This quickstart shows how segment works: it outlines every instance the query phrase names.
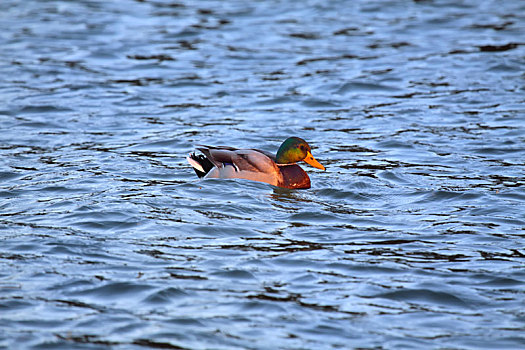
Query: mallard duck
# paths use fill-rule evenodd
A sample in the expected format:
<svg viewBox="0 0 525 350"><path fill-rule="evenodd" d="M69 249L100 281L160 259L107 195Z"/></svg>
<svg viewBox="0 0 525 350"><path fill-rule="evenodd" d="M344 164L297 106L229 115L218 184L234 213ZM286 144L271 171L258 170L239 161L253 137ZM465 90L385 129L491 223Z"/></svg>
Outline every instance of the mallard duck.
<svg viewBox="0 0 525 350"><path fill-rule="evenodd" d="M296 162L303 161L318 169L326 170L311 154L311 148L305 140L297 137L290 137L281 144L275 156L267 152L255 149L239 149L221 146L215 147L200 145L196 149L203 153L198 155L192 153L186 158L199 178L238 178L267 183L279 187L295 189L303 189L310 188L310 179L307 174Z"/></svg>

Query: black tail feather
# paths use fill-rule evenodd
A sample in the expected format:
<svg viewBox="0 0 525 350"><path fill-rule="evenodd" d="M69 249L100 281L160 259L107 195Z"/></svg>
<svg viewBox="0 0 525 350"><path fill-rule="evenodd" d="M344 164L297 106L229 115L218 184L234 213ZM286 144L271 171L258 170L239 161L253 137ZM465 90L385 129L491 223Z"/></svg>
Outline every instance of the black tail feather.
<svg viewBox="0 0 525 350"><path fill-rule="evenodd" d="M191 153L189 157L199 163L205 172L203 172L195 168L193 168L199 178L201 178L205 176L214 166L212 162L202 154L196 155L195 153Z"/></svg>

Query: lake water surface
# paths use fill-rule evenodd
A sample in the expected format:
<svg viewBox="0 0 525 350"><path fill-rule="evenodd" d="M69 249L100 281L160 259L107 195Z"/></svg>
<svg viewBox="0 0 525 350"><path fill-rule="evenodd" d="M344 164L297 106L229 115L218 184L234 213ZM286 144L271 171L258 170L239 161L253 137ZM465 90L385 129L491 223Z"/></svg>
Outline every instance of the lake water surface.
<svg viewBox="0 0 525 350"><path fill-rule="evenodd" d="M28 1L1 0L0 8L0 349L525 349L525 3L521 1L319 1L198 1L128 0ZM198 180L185 158L197 143L259 148L273 153L288 136L300 136L312 144L314 156L328 169L324 172L305 165L313 183L310 190L285 190L245 180Z"/></svg>

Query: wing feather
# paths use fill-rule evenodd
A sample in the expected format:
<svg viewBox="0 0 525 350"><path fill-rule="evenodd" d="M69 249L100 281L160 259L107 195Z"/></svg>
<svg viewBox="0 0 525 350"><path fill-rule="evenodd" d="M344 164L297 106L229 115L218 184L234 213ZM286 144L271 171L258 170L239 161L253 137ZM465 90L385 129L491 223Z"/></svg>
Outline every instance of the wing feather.
<svg viewBox="0 0 525 350"><path fill-rule="evenodd" d="M276 186L283 181L283 177L278 166L275 164L273 155L256 149L238 149L230 147L212 147L203 145L199 145L198 150L204 154L216 168L209 172L208 177L231 178L240 178L269 183Z"/></svg>

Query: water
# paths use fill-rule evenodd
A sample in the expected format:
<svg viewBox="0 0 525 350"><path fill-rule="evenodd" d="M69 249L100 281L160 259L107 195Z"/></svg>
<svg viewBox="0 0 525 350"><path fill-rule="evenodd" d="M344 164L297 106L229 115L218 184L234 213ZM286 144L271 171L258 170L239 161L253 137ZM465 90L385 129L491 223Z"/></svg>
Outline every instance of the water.
<svg viewBox="0 0 525 350"><path fill-rule="evenodd" d="M524 349L525 214L524 3L517 1L199 1L7 1L0 5L0 348L127 349L321 349L338 348L385 349ZM284 138L296 135L308 140L317 159L328 168L325 173L304 165L313 182L310 190L281 190L266 184L237 180L198 180L184 158L199 143L261 148L274 153Z"/></svg>

